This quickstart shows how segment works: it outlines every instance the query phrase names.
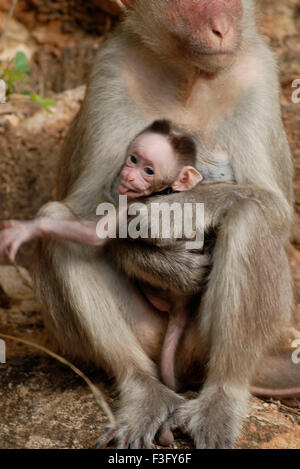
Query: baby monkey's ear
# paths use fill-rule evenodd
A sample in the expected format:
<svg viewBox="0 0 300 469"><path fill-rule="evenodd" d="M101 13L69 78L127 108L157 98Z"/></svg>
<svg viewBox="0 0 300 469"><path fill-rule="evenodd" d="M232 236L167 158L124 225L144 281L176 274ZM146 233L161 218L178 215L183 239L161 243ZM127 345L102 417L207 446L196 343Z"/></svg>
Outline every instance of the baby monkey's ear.
<svg viewBox="0 0 300 469"><path fill-rule="evenodd" d="M181 171L178 178L177 179L171 186L174 191L187 191L191 189L197 185L197 184L203 180L203 177L194 167L190 166L184 166Z"/></svg>

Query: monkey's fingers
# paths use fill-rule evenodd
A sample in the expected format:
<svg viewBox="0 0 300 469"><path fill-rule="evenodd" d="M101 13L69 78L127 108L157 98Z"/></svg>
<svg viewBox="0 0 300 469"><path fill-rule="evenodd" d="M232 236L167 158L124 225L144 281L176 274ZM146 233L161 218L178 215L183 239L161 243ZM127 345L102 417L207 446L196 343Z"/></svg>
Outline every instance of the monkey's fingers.
<svg viewBox="0 0 300 469"><path fill-rule="evenodd" d="M6 229L1 232L0 233L0 254L7 250L13 243L15 238L14 233L12 233L12 231L8 229Z"/></svg>
<svg viewBox="0 0 300 469"><path fill-rule="evenodd" d="M15 226L16 222L15 220L4 220L2 223L3 227L6 228L10 228Z"/></svg>
<svg viewBox="0 0 300 469"><path fill-rule="evenodd" d="M109 443L113 441L119 429L119 426L113 426L115 427L107 426L102 435L98 438L96 442L95 449L104 449L108 447Z"/></svg>
<svg viewBox="0 0 300 469"><path fill-rule="evenodd" d="M130 441L130 434L129 430L126 425L123 426L113 426L115 427L108 426L101 436L97 441L95 447L97 449L106 449L109 445L116 449L153 449L152 439L141 436L134 440Z"/></svg>
<svg viewBox="0 0 300 469"><path fill-rule="evenodd" d="M142 442L142 440L139 440L135 441L131 446L130 444L130 449L143 449Z"/></svg>
<svg viewBox="0 0 300 469"><path fill-rule="evenodd" d="M97 449L107 449L109 445L116 449L128 449L130 446L128 442L128 435L124 431L121 426L108 426L104 431L102 436L97 440L95 447Z"/></svg>
<svg viewBox="0 0 300 469"><path fill-rule="evenodd" d="M164 430L160 430L156 438L159 444L163 446L170 446L174 441L174 436L171 428L168 428L164 427Z"/></svg>
<svg viewBox="0 0 300 469"><path fill-rule="evenodd" d="M174 438L172 430L174 430L179 427L182 432L186 433L187 422L182 416L180 412L180 407L174 411L168 418L161 427L159 432L158 435L158 440L160 444L164 446L164 441L166 441L167 445L171 445L174 440ZM172 438L172 441L170 441L170 438Z"/></svg>
<svg viewBox="0 0 300 469"><path fill-rule="evenodd" d="M14 262L18 251L22 242L22 241L18 239L19 240L14 241L11 245L10 249L9 250L9 258L11 262Z"/></svg>

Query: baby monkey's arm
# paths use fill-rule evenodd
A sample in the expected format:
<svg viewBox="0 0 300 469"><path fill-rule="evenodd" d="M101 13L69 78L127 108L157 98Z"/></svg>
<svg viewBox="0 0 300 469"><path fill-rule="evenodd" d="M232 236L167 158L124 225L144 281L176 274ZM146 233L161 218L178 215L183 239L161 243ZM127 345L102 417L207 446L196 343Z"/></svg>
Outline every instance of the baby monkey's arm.
<svg viewBox="0 0 300 469"><path fill-rule="evenodd" d="M60 240L67 241L94 246L100 246L105 244L107 240L98 236L96 232L96 222L83 220L59 220L45 217L36 219L31 221L22 221L12 220L3 222L4 229L0 232L0 254L7 249L10 261L14 261L17 253L21 245L34 239L45 236Z"/></svg>

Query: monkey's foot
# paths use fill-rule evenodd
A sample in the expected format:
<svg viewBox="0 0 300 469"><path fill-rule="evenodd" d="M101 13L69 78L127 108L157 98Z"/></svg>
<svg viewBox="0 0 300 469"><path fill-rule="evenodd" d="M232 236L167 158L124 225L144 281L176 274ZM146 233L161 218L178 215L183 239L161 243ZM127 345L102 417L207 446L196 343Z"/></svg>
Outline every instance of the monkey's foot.
<svg viewBox="0 0 300 469"><path fill-rule="evenodd" d="M208 387L202 391L201 395L197 398L183 403L165 423L161 429L165 431L170 428L179 427L185 433L190 435L193 439L197 449L230 449L234 448L236 439L240 431L243 418L247 412L248 394L247 389L235 389L223 387Z"/></svg>
<svg viewBox="0 0 300 469"><path fill-rule="evenodd" d="M161 444L172 444L172 432L168 429L160 431L162 425L184 400L184 399L163 385L157 380L153 378L145 376L132 379L121 393L119 410L116 417L117 424L115 426L109 425L105 430L101 437L97 440L96 448L101 449L107 448L111 443L114 448L121 449L151 449L157 434Z"/></svg>
<svg viewBox="0 0 300 469"><path fill-rule="evenodd" d="M153 444L146 441L144 436L141 436L136 440L129 444L129 428L124 425L123 429L121 426L115 425L106 426L102 436L98 438L97 443L96 441L95 449L105 449L111 444L114 448L121 449L149 449L153 448ZM158 432L157 439L160 445L165 446L171 445L174 441L174 437L172 431L168 429L162 432Z"/></svg>

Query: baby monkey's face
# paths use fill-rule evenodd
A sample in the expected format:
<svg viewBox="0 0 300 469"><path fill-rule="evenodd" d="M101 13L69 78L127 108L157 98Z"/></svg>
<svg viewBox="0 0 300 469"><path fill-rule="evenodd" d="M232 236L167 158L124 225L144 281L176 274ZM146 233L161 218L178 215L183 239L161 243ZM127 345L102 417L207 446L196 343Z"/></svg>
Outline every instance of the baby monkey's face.
<svg viewBox="0 0 300 469"><path fill-rule="evenodd" d="M129 198L135 198L149 195L154 192L158 192L170 186L176 179L180 171L180 165L172 147L166 137L155 133L148 132L139 136L133 141L128 150L124 167L121 172L119 190L120 194L125 195Z"/></svg>

